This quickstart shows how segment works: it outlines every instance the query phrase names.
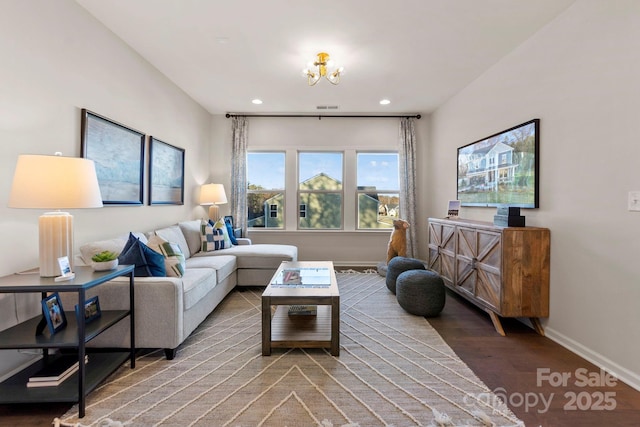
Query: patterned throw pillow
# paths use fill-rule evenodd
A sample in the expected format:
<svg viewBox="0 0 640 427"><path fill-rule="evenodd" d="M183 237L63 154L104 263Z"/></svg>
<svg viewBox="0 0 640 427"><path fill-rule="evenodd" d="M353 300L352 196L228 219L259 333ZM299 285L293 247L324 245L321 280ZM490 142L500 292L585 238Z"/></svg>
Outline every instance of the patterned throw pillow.
<svg viewBox="0 0 640 427"><path fill-rule="evenodd" d="M231 248L233 245L229 235L227 227L223 219L221 219L214 223L210 219L209 224L215 229L221 230L223 234L224 238L225 249L226 248Z"/></svg>
<svg viewBox="0 0 640 427"><path fill-rule="evenodd" d="M209 223L203 220L201 223L201 233L202 251L206 252L223 249L225 248L224 236L222 230L213 228Z"/></svg>
<svg viewBox="0 0 640 427"><path fill-rule="evenodd" d="M150 248L163 255L167 276L172 277L181 277L184 275L186 264L185 256L177 243L169 242L157 235L152 235L147 244Z"/></svg>

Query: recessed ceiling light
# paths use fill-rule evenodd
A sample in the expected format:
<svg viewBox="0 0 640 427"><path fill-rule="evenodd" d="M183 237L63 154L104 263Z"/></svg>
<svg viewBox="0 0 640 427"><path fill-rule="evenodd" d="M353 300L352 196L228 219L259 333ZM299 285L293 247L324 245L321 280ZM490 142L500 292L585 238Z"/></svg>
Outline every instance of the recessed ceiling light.
<svg viewBox="0 0 640 427"><path fill-rule="evenodd" d="M263 101L259 99L253 99L251 102L254 104L259 105L263 103Z"/></svg>
<svg viewBox="0 0 640 427"><path fill-rule="evenodd" d="M387 99L383 99L379 102L381 106L382 105L387 105L391 103L391 101Z"/></svg>

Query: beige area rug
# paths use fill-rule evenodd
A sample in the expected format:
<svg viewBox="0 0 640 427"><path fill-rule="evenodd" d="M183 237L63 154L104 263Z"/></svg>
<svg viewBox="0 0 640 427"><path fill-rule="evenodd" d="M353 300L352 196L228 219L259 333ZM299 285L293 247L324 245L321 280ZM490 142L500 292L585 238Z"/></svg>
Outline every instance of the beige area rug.
<svg viewBox="0 0 640 427"><path fill-rule="evenodd" d="M383 278L377 274L355 273L338 273L341 296L341 352L338 358L321 349L275 349L269 357L261 356L261 338L260 289L232 292L180 348L174 361L165 360L162 350L140 356L133 371L124 365L102 385L88 396L85 418L78 419L77 406L61 417L61 425L204 426L503 426L524 425L473 373L454 353L424 318L408 314L398 306L395 296L388 291Z"/></svg>

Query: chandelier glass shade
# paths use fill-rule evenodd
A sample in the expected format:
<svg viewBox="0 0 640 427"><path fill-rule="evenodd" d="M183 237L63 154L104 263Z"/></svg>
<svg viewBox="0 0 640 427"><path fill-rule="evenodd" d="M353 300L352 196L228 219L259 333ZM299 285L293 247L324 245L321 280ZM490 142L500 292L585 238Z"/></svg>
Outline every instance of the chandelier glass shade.
<svg viewBox="0 0 640 427"><path fill-rule="evenodd" d="M308 68L303 69L303 74L307 77L309 86L314 86L324 76L331 84L335 85L339 84L341 74L344 70L344 67L339 67L332 71L329 70L329 67L333 67L333 62L330 58L329 53L321 52L317 54L316 61L308 64Z"/></svg>

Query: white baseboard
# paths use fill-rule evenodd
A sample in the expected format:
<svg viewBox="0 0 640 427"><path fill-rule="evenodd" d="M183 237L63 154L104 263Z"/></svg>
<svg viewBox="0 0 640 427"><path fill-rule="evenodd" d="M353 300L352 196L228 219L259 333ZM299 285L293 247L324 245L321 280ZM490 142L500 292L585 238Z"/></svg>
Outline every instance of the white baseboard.
<svg viewBox="0 0 640 427"><path fill-rule="evenodd" d="M545 326L545 336L555 342L570 350L590 362L602 369L622 382L639 391L640 391L640 375L625 368L612 361L600 354L586 347L578 342L551 328Z"/></svg>

